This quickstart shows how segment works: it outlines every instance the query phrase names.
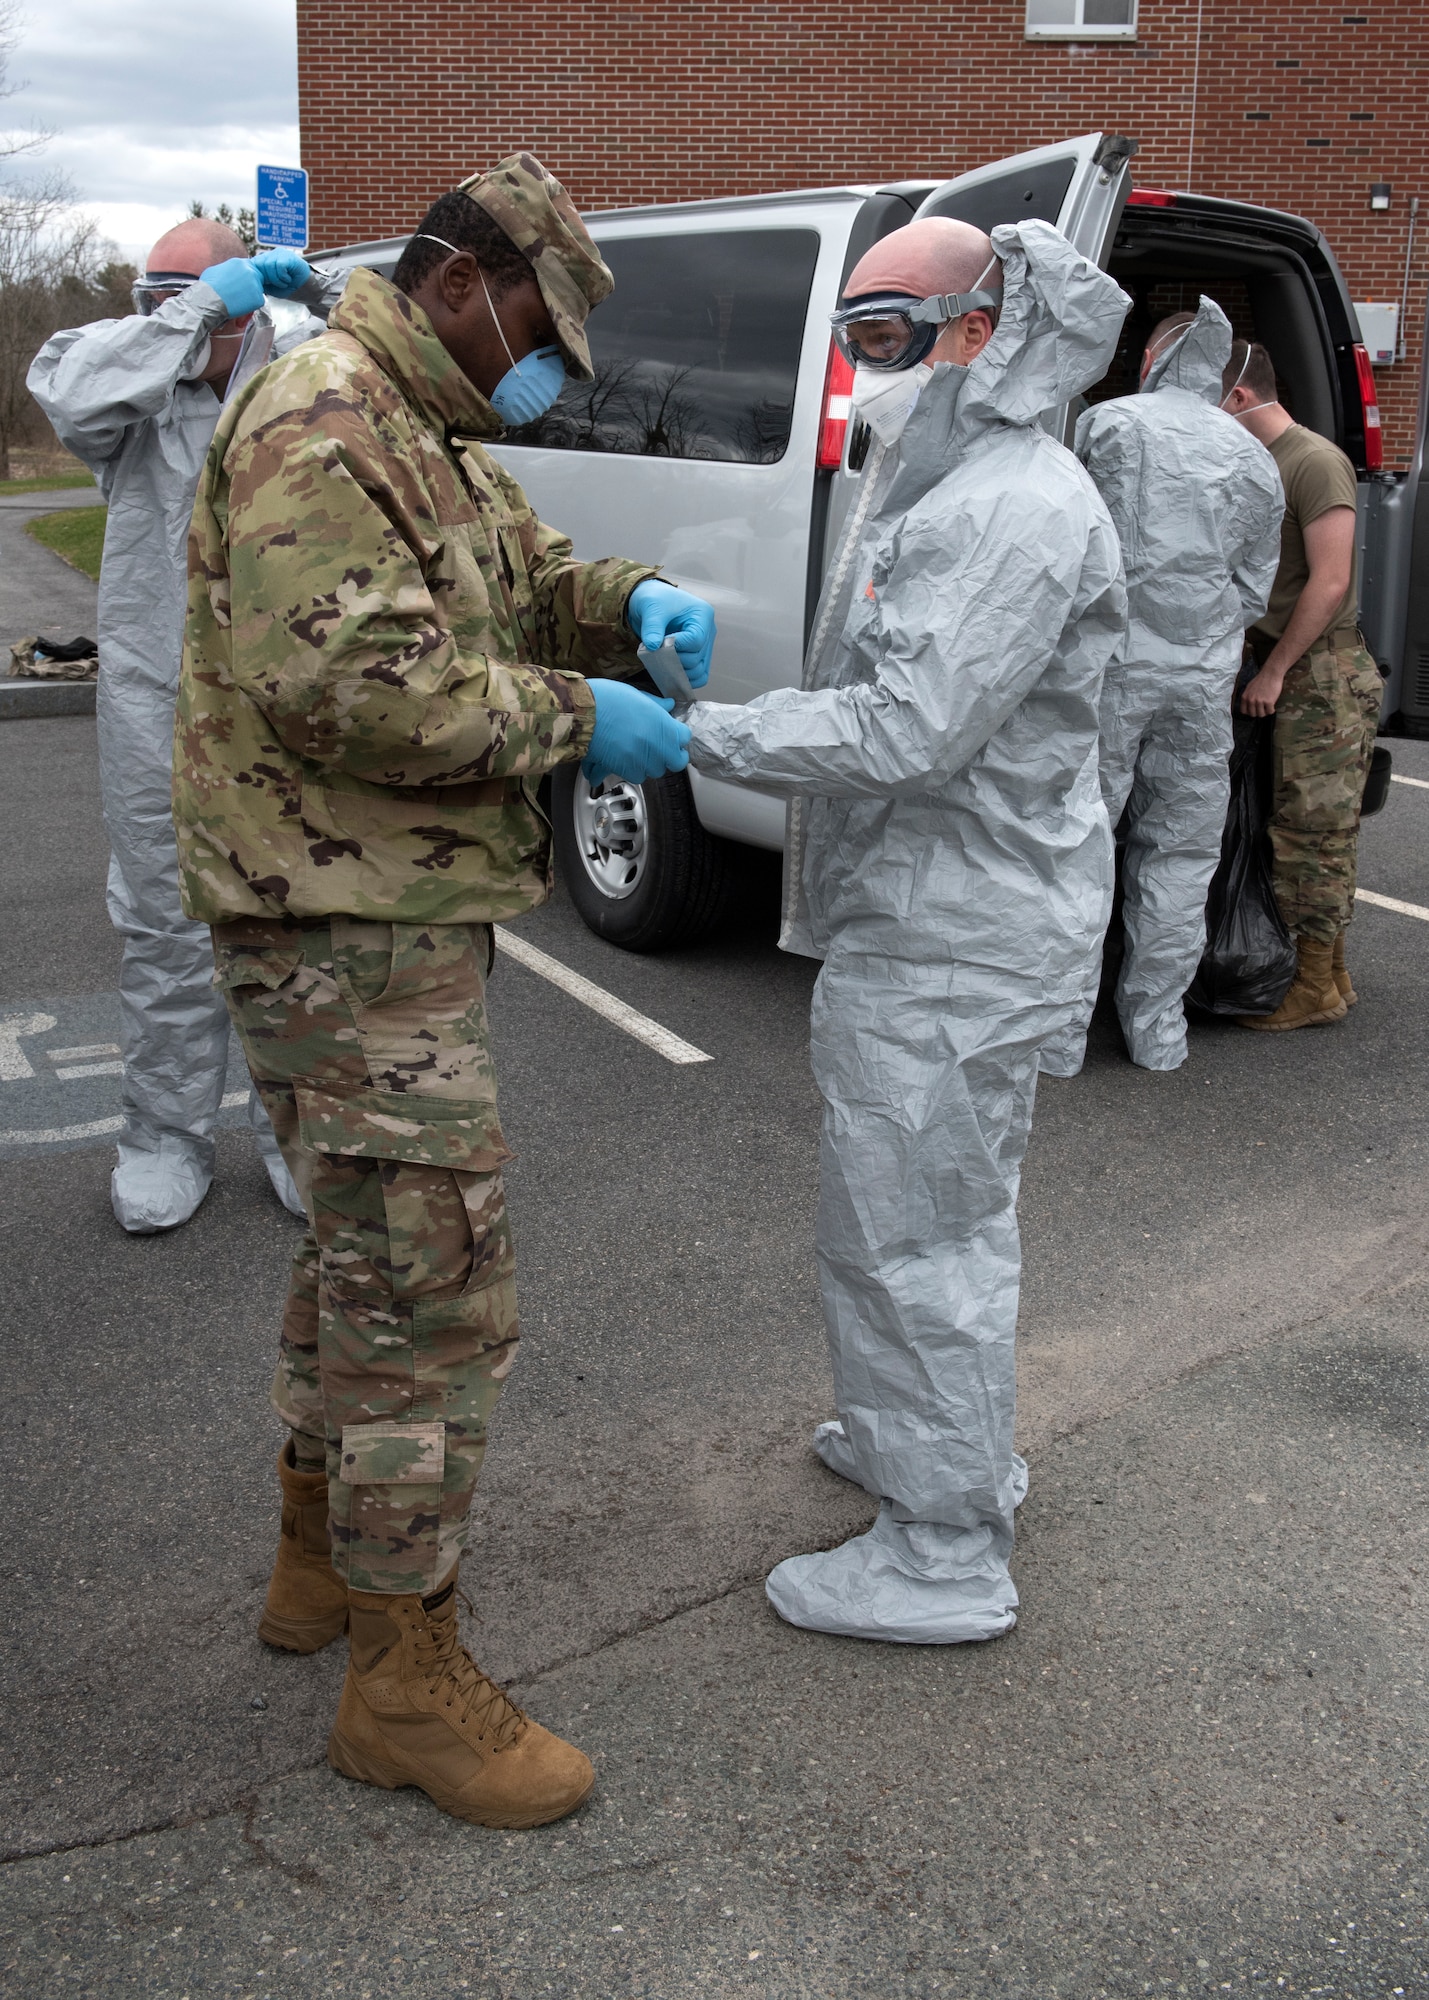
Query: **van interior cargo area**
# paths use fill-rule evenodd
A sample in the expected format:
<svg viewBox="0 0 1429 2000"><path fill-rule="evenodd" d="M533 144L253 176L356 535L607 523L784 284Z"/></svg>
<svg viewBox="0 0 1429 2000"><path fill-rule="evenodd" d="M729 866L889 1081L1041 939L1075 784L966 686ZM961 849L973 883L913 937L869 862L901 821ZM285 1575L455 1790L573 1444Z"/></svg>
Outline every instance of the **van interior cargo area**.
<svg viewBox="0 0 1429 2000"><path fill-rule="evenodd" d="M1090 396L1092 402L1136 392L1139 361L1152 328L1163 316L1194 308L1203 292L1226 312L1237 337L1261 342L1275 366L1280 399L1298 423L1342 443L1343 423L1335 354L1310 268L1295 251L1177 209L1128 207L1123 213L1108 265L1112 274L1134 300L1112 368Z"/></svg>

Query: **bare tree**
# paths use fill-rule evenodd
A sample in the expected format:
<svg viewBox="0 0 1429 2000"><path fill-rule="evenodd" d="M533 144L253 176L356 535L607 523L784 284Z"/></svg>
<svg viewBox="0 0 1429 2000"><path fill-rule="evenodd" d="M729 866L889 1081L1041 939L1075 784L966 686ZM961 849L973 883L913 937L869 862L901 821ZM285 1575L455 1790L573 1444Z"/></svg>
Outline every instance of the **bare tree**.
<svg viewBox="0 0 1429 2000"><path fill-rule="evenodd" d="M11 74L11 62L18 44L23 16L20 0L0 0L0 102L10 99L25 87L25 79L15 80ZM0 134L0 163L38 150L46 144L52 135L44 129L32 126L24 132L9 131Z"/></svg>
<svg viewBox="0 0 1429 2000"><path fill-rule="evenodd" d="M33 355L59 328L132 312L133 268L119 263L90 220L75 210L73 188L59 172L22 177L4 166L42 147L50 135L34 128L24 133L0 133L0 480L10 477L10 455L15 444L48 436L48 430L24 383ZM25 86L14 78L11 67L22 21L17 0L0 0L0 104Z"/></svg>
<svg viewBox="0 0 1429 2000"><path fill-rule="evenodd" d="M24 382L29 365L40 346L62 325L84 323L104 314L112 285L98 281L105 248L88 218L74 218L67 184L57 177L44 182L0 187L0 480L9 478L12 447L35 429L36 412Z"/></svg>

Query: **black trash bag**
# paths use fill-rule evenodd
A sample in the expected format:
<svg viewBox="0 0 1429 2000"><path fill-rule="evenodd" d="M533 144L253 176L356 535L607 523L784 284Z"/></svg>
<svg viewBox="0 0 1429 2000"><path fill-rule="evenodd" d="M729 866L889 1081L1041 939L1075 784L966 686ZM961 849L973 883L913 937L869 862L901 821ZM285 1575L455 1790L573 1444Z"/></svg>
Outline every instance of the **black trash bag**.
<svg viewBox="0 0 1429 2000"><path fill-rule="evenodd" d="M1219 864L1209 889L1206 909L1207 943L1186 1000L1205 1013L1228 1016L1272 1014L1289 989L1296 968L1296 951L1273 892L1271 844L1266 830L1273 803L1273 717L1251 718L1236 714L1230 767L1230 799Z"/></svg>
<svg viewBox="0 0 1429 2000"><path fill-rule="evenodd" d="M1382 810L1388 799L1392 772L1392 756L1390 750L1382 744L1376 744L1373 748L1362 797L1361 818L1372 816Z"/></svg>

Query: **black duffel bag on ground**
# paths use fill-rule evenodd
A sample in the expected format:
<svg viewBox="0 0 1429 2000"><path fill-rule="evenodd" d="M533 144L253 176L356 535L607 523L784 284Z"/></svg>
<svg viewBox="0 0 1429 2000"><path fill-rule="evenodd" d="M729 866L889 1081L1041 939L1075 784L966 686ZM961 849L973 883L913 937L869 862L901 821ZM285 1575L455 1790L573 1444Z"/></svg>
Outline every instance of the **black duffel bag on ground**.
<svg viewBox="0 0 1429 2000"><path fill-rule="evenodd" d="M1230 799L1219 864L1209 889L1206 909L1207 943L1187 997L1188 1004L1215 1015L1270 1014L1279 1006L1293 979L1297 955L1274 895L1268 825L1273 799L1273 717L1257 719L1235 714L1234 743L1230 764Z"/></svg>

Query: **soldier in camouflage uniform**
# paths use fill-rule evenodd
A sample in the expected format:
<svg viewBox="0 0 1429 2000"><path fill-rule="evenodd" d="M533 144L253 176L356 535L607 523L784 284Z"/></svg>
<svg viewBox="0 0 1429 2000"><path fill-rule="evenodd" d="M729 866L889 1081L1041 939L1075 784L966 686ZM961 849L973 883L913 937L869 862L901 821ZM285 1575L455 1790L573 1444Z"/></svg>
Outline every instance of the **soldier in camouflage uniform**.
<svg viewBox="0 0 1429 2000"><path fill-rule="evenodd" d="M1271 1015L1242 1017L1241 1026L1278 1031L1341 1021L1357 1000L1345 961L1345 933L1353 913L1360 808L1381 709L1382 679L1358 632L1355 536L1357 487L1354 467L1337 445L1296 423L1276 398L1274 368L1263 346L1236 341L1224 377L1224 407L1267 447L1276 463L1286 495L1279 565L1267 609L1249 634L1258 672L1242 691L1241 706L1248 715L1274 715L1275 798L1270 827L1275 895L1297 948L1297 974L1281 1005Z"/></svg>
<svg viewBox="0 0 1429 2000"><path fill-rule="evenodd" d="M652 724L661 752L635 777L681 766L687 732L637 691L587 679L634 672L633 593L644 638L686 626L692 601L633 561L575 562L569 542L537 519L514 480L482 447L502 429L491 400L530 351L558 352L571 373L592 374L583 321L613 282L563 189L523 155L435 203L390 282L355 271L327 335L263 372L223 414L200 486L191 537L188 632L176 720L174 801L186 910L212 925L218 979L310 1219L292 1271L273 1400L290 1431L280 1459L283 1529L260 1632L272 1644L310 1652L350 1629L350 1662L328 1754L337 1769L380 1785L419 1783L446 1811L490 1825L537 1825L578 1805L594 1778L585 1756L527 1720L477 1668L457 1638L453 1587L490 1416L516 1352L515 1272L500 1169L506 1160L483 1000L496 922L534 907L551 889L550 841L535 786L557 763L597 757L608 704Z"/></svg>

